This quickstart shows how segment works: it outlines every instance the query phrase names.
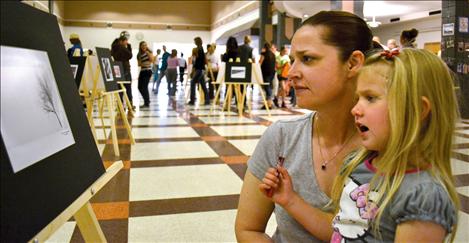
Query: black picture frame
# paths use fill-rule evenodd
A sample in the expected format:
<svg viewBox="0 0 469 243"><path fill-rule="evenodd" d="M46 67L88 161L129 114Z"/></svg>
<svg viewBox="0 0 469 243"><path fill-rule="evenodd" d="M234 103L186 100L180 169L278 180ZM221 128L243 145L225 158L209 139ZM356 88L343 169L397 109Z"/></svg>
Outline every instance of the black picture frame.
<svg viewBox="0 0 469 243"><path fill-rule="evenodd" d="M85 56L81 57L69 57L69 61L72 68L72 74L73 72L73 66L71 65L76 65L77 69L76 68L76 73L74 73L74 77L77 88L79 88L81 83L85 66L87 57Z"/></svg>
<svg viewBox="0 0 469 243"><path fill-rule="evenodd" d="M115 76L115 80L118 82L122 81L128 81L126 80L125 80L124 71L123 65L121 61L114 61L112 64L114 71Z"/></svg>
<svg viewBox="0 0 469 243"><path fill-rule="evenodd" d="M118 83L117 85L117 80L115 80L115 74L114 72L112 63L113 63L111 55L110 49L106 48L96 47L96 51L99 65L101 70L102 77L106 91L111 92L109 91L114 91L119 90Z"/></svg>
<svg viewBox="0 0 469 243"><path fill-rule="evenodd" d="M3 136L0 136L0 175L1 227L0 242L27 242L44 228L94 183L105 171L99 152L96 145L79 96L76 85L70 73L70 66L63 48L63 39L55 16L32 7L19 1L2 1L0 5L1 19L1 45L43 51L47 53L69 124L75 140L74 144L14 174L5 146ZM34 120L28 121L19 121L18 125L34 126Z"/></svg>
<svg viewBox="0 0 469 243"><path fill-rule="evenodd" d="M228 83L251 83L252 64L250 63L249 63L226 62L225 75L225 82Z"/></svg>

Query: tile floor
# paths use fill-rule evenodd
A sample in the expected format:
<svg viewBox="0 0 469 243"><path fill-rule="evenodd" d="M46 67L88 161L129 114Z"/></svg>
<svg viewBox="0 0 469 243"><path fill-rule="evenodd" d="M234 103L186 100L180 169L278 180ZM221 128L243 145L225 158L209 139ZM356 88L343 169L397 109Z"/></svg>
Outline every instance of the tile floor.
<svg viewBox="0 0 469 243"><path fill-rule="evenodd" d="M239 195L247 161L262 134L271 123L281 119L288 119L311 111L300 109L274 109L269 117L265 110L254 109L251 113L238 116L234 113L216 111L211 113L209 106L201 106L189 107L184 105L184 94L179 94L177 102L169 100L161 91L159 97L152 95L150 109L137 111L134 117L129 117L136 144L131 146L121 120L118 126L118 133L121 156L115 158L109 134L109 121L105 121L106 136L101 128L102 124L99 119L95 119L99 143L98 147L106 167L116 160L123 160L124 168L92 200L92 205L108 242L235 242L234 223ZM457 138L452 161L453 169L462 203L460 214L460 225L455 242L469 242L469 231L465 230L469 222L469 121L463 121L458 124ZM75 223L72 218L50 238L48 242L84 242ZM266 231L272 235L276 226L275 218L271 218ZM134 100L140 98L135 87L134 92Z"/></svg>

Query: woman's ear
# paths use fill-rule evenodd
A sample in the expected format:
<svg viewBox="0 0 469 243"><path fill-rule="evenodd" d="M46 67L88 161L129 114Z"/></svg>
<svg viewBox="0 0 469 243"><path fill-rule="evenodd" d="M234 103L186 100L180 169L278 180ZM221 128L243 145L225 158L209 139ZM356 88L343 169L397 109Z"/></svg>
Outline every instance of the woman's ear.
<svg viewBox="0 0 469 243"><path fill-rule="evenodd" d="M365 57L363 53L360 51L357 50L353 51L347 62L348 72L347 78L351 78L356 76L363 65L365 61Z"/></svg>
<svg viewBox="0 0 469 243"><path fill-rule="evenodd" d="M426 96L422 96L422 110L421 119L424 120L428 117L431 111L431 104L429 100Z"/></svg>

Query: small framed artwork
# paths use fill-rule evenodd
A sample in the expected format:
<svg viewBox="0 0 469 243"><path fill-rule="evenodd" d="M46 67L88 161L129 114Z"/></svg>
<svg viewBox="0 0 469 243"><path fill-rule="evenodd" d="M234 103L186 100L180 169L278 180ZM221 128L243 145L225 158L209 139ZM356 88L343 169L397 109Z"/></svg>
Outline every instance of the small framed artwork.
<svg viewBox="0 0 469 243"><path fill-rule="evenodd" d="M459 17L459 32L464 33L468 33L469 31L469 26L467 25L469 25L468 21L469 23L469 18L467 17Z"/></svg>
<svg viewBox="0 0 469 243"><path fill-rule="evenodd" d="M110 51L108 48L104 48L96 47L96 51L98 59L98 61L101 71L101 75L104 82L106 91L114 91L119 89L115 77L113 63Z"/></svg>
<svg viewBox="0 0 469 243"><path fill-rule="evenodd" d="M454 35L454 23L449 23L447 24L443 24L442 29L443 36L449 36Z"/></svg>
<svg viewBox="0 0 469 243"><path fill-rule="evenodd" d="M225 82L230 83L251 83L251 79L252 65L251 63L240 63L228 62L226 63L225 76Z"/></svg>
<svg viewBox="0 0 469 243"><path fill-rule="evenodd" d="M114 61L113 64L113 68L115 76L114 76L116 81L126 81L124 75L122 74L124 74L122 62L118 61Z"/></svg>

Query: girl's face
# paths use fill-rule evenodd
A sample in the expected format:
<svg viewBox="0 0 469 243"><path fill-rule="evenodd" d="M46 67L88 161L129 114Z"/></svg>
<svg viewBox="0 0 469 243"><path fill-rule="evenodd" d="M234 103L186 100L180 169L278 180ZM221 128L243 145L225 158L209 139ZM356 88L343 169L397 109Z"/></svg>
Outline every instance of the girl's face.
<svg viewBox="0 0 469 243"><path fill-rule="evenodd" d="M362 139L362 144L366 149L376 151L383 151L389 138L390 128L386 87L386 80L384 76L380 74L379 70L373 67L368 67L363 69L358 78L357 91L358 101L351 111L353 116L355 117L355 123Z"/></svg>
<svg viewBox="0 0 469 243"><path fill-rule="evenodd" d="M147 43L142 43L141 48L143 51L146 51L148 47L147 48Z"/></svg>
<svg viewBox="0 0 469 243"><path fill-rule="evenodd" d="M312 110L317 110L323 106L332 106L332 102L340 100L346 94L346 88L347 62L342 62L339 57L339 52L336 47L326 44L321 38L325 29L321 26L302 26L295 34L292 40L292 44L291 53L295 60L289 71L289 79L293 80L294 87L296 92L297 102L300 107Z"/></svg>

